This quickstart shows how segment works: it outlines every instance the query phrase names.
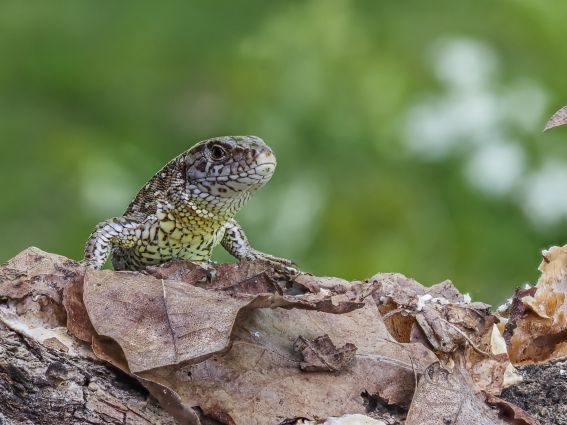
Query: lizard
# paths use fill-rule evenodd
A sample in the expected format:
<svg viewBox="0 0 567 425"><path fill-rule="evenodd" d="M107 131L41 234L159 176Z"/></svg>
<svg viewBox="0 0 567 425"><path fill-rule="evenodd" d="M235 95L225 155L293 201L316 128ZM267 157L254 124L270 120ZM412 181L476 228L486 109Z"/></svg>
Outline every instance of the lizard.
<svg viewBox="0 0 567 425"><path fill-rule="evenodd" d="M276 159L270 147L257 136L223 136L201 141L169 162L149 180L145 186L139 191L122 216L112 218L98 224L86 243L83 262L90 268L101 269L111 255L114 270L140 271L151 265L156 265L177 259L192 261L204 264L210 261L212 251L219 243L233 256L240 260L260 259L277 269L289 273L299 272L292 261L267 254L252 248L243 230L234 217L244 204L265 184L271 179L276 167Z"/></svg>

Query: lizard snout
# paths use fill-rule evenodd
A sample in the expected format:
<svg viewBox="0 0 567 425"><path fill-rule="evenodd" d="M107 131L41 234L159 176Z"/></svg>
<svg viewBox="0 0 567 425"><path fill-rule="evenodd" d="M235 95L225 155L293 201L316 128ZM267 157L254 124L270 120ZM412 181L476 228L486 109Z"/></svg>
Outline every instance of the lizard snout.
<svg viewBox="0 0 567 425"><path fill-rule="evenodd" d="M274 173L276 166L276 159L273 153L270 149L263 149L258 155L256 159L256 163L258 164L255 168L255 170L259 175L264 176L268 176Z"/></svg>
<svg viewBox="0 0 567 425"><path fill-rule="evenodd" d="M274 170L275 170L276 164L274 163L266 163L268 164L263 164L256 167L255 170L259 175L263 176L267 176L273 174Z"/></svg>

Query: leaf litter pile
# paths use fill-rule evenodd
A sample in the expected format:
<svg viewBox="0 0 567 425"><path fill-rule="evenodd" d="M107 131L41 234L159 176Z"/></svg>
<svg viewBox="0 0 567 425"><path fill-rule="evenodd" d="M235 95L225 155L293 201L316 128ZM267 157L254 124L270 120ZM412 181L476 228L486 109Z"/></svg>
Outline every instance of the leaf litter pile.
<svg viewBox="0 0 567 425"><path fill-rule="evenodd" d="M567 389L567 303L567 245L544 251L537 285L517 290L509 302L493 313L489 306L460 293L449 280L427 288L402 274L380 273L363 281L349 282L335 277L318 277L303 273L296 276L283 276L259 261L224 264L205 269L193 263L176 261L141 272L95 271L64 257L29 248L0 267L0 323L50 350L62 351L66 356L97 359L138 380L180 424L204 425L217 424L361 425L506 424L525 425L567 423L567 403L562 401ZM546 129L567 123L566 108L552 117Z"/></svg>
<svg viewBox="0 0 567 425"><path fill-rule="evenodd" d="M567 249L557 248L545 253L540 283L532 289L519 291L510 305L509 319L492 315L487 304L472 302L447 281L428 288L400 274L380 273L364 281L349 282L336 278L321 278L305 274L291 278L279 275L260 262L222 264L209 271L191 263L179 261L148 269L145 273L90 270L67 258L30 248L0 267L0 321L50 348L79 356L87 346L93 354L139 380L181 423L270 424L316 423L421 424L534 424L538 422L517 406L499 398L502 389L521 380L512 363L538 361L563 356L565 347L561 340L567 329L563 312L562 271L567 269Z"/></svg>

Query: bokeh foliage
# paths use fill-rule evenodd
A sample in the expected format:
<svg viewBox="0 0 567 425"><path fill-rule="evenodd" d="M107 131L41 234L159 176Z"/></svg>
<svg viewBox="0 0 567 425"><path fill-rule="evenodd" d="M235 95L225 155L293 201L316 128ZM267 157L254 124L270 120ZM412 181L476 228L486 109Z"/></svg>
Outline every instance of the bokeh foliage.
<svg viewBox="0 0 567 425"><path fill-rule="evenodd" d="M275 177L238 215L256 248L293 259L311 272L361 279L379 271L398 271L430 284L449 278L476 298L496 303L525 281L535 281L542 247L567 242L567 224L563 213L547 218L529 213L531 201L539 212L546 199L567 198L566 188L533 176L551 159L558 171L567 159L567 135L564 128L541 134L546 118L567 101L566 2L529 0L421 1L326 0L271 2L252 0L240 2L144 1L131 2L8 0L0 2L0 235L0 259L7 259L31 244L79 259L87 236L98 221L121 214L139 187L167 161L202 138L228 134L257 134L273 147L280 163ZM507 170L507 155L471 166L478 145L490 146L496 132L506 138L506 145L521 153L522 173L503 175L510 180L504 190L490 191L491 179L498 180L498 167ZM485 135L467 112L478 91L473 80L464 98L454 86L474 78L486 70L482 88L496 108L470 107L491 122ZM433 118L433 143L438 132L454 145L433 158L420 136ZM472 124L456 132L442 133L462 121ZM454 113L451 101L457 97L465 113ZM492 113L518 118L491 120ZM484 184L475 184L475 177L485 177Z"/></svg>

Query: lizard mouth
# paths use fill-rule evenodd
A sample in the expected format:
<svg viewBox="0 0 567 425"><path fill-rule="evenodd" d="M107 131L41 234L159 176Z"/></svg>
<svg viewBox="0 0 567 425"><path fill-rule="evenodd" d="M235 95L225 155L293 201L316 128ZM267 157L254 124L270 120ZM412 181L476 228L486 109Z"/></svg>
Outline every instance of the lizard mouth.
<svg viewBox="0 0 567 425"><path fill-rule="evenodd" d="M275 170L276 166L276 162L267 162L262 164L255 167L255 173L260 175L261 176L266 177L272 175Z"/></svg>

